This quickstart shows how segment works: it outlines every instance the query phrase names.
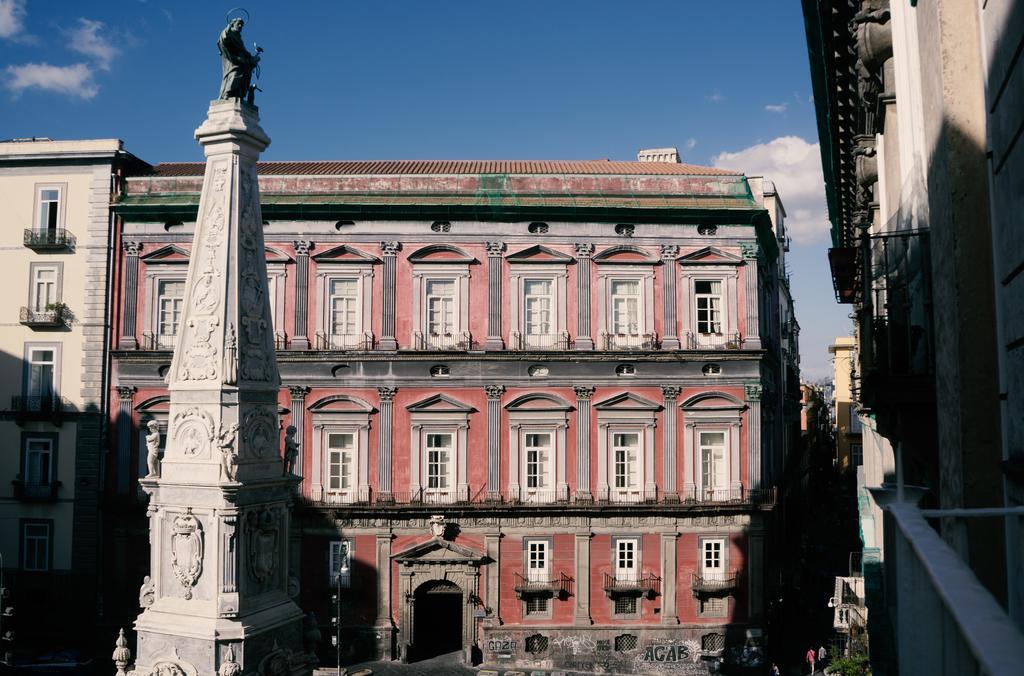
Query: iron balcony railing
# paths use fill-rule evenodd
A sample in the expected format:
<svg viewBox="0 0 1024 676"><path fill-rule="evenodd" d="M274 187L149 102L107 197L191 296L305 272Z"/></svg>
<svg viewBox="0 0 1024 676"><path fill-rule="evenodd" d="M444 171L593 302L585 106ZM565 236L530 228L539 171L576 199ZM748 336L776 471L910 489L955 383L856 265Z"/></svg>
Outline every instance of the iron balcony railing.
<svg viewBox="0 0 1024 676"><path fill-rule="evenodd" d="M149 332L144 332L141 339L139 349L147 351L168 350L172 350L176 339L176 335L157 334Z"/></svg>
<svg viewBox="0 0 1024 676"><path fill-rule="evenodd" d="M734 591L737 587L738 575L734 570L726 575L724 574L708 574L704 575L696 573L691 574L691 588L695 594L706 593L720 593Z"/></svg>
<svg viewBox="0 0 1024 676"><path fill-rule="evenodd" d="M519 600L528 595L549 595L564 597L571 595L573 579L561 572L557 577L546 574L539 575L531 574L525 577L514 571L514 589Z"/></svg>
<svg viewBox="0 0 1024 676"><path fill-rule="evenodd" d="M662 578L651 573L635 575L616 575L603 573L603 589L608 594L629 594L654 595L659 594Z"/></svg>
<svg viewBox="0 0 1024 676"><path fill-rule="evenodd" d="M418 350L459 351L472 350L473 346L471 334L466 331L442 334L431 334L418 331L414 333L414 349Z"/></svg>
<svg viewBox="0 0 1024 676"><path fill-rule="evenodd" d="M315 337L316 350L370 351L374 349L374 338L372 334L368 332L353 334L327 334L318 332Z"/></svg>
<svg viewBox="0 0 1024 676"><path fill-rule="evenodd" d="M860 332L860 355L865 377L930 375L934 370L934 342L930 248L930 238L927 229L882 234L864 238L862 246Z"/></svg>
<svg viewBox="0 0 1024 676"><path fill-rule="evenodd" d="M657 337L654 333L632 334L602 333L603 348L606 350L655 350L659 348Z"/></svg>
<svg viewBox="0 0 1024 676"><path fill-rule="evenodd" d="M275 332L274 337L275 351L282 351L287 349L287 338L285 333L281 332Z"/></svg>
<svg viewBox="0 0 1024 676"><path fill-rule="evenodd" d="M49 309L38 310L28 307L20 307L19 322L26 326L34 328L55 328L65 326L67 322L67 312L63 306L56 306Z"/></svg>
<svg viewBox="0 0 1024 676"><path fill-rule="evenodd" d="M51 502L56 500L61 482L57 481L37 482L26 482L19 479L12 480L14 498L21 501L28 502Z"/></svg>
<svg viewBox="0 0 1024 676"><path fill-rule="evenodd" d="M567 350L571 348L571 340L569 334L565 332L553 334L530 334L513 331L510 336L510 347L514 350Z"/></svg>
<svg viewBox="0 0 1024 676"><path fill-rule="evenodd" d="M63 228L40 230L28 228L24 230L23 241L24 246L36 250L74 248L77 239L70 232Z"/></svg>
<svg viewBox="0 0 1024 676"><path fill-rule="evenodd" d="M544 503L567 502L569 497L567 486L564 490L523 488L516 490L509 490L502 495L508 503Z"/></svg>
<svg viewBox="0 0 1024 676"><path fill-rule="evenodd" d="M736 350L742 348L741 337L739 333L701 333L687 332L686 337L686 349L695 350Z"/></svg>
<svg viewBox="0 0 1024 676"><path fill-rule="evenodd" d="M63 415L68 406L67 401L62 397L56 395L34 396L14 395L11 399L11 408L14 413L16 424L20 425L28 421L49 422L60 427L63 421Z"/></svg>

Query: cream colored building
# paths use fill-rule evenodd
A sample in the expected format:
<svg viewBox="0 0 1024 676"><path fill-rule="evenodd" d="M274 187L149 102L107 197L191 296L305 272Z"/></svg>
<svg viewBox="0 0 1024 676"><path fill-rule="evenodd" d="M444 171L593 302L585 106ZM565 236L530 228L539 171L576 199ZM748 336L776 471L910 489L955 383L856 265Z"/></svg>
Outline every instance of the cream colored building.
<svg viewBox="0 0 1024 676"><path fill-rule="evenodd" d="M86 612L94 605L99 543L99 491L102 480L101 424L104 414L105 371L108 337L106 325L111 235L115 224L110 209L111 195L119 189L119 173L126 163L138 163L117 140L52 141L47 139L0 141L0 299L0 445L0 544L5 584L13 593L18 633L27 636L46 628L33 622L33 611L51 596Z"/></svg>
<svg viewBox="0 0 1024 676"><path fill-rule="evenodd" d="M853 393L853 378L856 356L856 343L853 336L836 337L834 343L828 348L833 357L834 372L833 377L834 416L836 431L836 466L843 472L853 471L857 467L863 464L862 425Z"/></svg>

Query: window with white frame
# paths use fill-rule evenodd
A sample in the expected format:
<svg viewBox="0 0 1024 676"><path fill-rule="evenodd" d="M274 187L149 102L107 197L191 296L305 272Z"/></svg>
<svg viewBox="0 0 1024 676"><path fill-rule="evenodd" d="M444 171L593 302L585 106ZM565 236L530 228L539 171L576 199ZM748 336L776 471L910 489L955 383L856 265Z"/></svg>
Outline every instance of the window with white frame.
<svg viewBox="0 0 1024 676"><path fill-rule="evenodd" d="M643 305L641 293L641 281L636 279L624 280L612 279L609 284L611 312L610 333L617 335L639 336L642 331L642 311Z"/></svg>
<svg viewBox="0 0 1024 676"><path fill-rule="evenodd" d="M60 226L61 193L61 189L57 187L44 187L39 189L38 194L38 217L36 229L41 232L55 232Z"/></svg>
<svg viewBox="0 0 1024 676"><path fill-rule="evenodd" d="M694 284L697 333L702 334L722 334L722 313L723 297L721 280L695 280Z"/></svg>
<svg viewBox="0 0 1024 676"><path fill-rule="evenodd" d="M50 554L52 534L52 525L47 522L22 522L22 567L23 571L40 572L48 571L50 567Z"/></svg>
<svg viewBox="0 0 1024 676"><path fill-rule="evenodd" d="M29 347L27 351L28 362L27 367L27 379L25 391L26 396L39 402L46 402L39 405L50 403L55 395L55 376L57 364L57 353L54 347Z"/></svg>
<svg viewBox="0 0 1024 676"><path fill-rule="evenodd" d="M545 539L526 540L527 566L527 580L533 582L548 582L550 573L549 550L549 541Z"/></svg>
<svg viewBox="0 0 1024 676"><path fill-rule="evenodd" d="M356 465L357 461L356 434L352 432L340 432L326 431L326 438L327 445L326 488L328 493L338 494L344 499L354 497L354 491L356 483Z"/></svg>
<svg viewBox="0 0 1024 676"><path fill-rule="evenodd" d="M361 313L359 293L359 281L355 278L331 278L328 282L328 302L330 315L329 320L329 332L333 341L354 338L361 333Z"/></svg>
<svg viewBox="0 0 1024 676"><path fill-rule="evenodd" d="M523 335L530 337L550 336L554 334L553 307L554 303L553 280L549 279L523 279Z"/></svg>
<svg viewBox="0 0 1024 676"><path fill-rule="evenodd" d="M726 450L726 433L722 431L700 431L698 436L699 440L699 454L701 466L701 486L707 499L724 499L728 486L728 468Z"/></svg>
<svg viewBox="0 0 1024 676"><path fill-rule="evenodd" d="M641 434L637 431L628 432L613 432L612 437L613 487L616 491L628 491L640 489Z"/></svg>
<svg viewBox="0 0 1024 676"><path fill-rule="evenodd" d="M616 579L626 581L637 581L639 578L639 565L638 558L639 540L635 538L617 538L615 541L614 562Z"/></svg>
<svg viewBox="0 0 1024 676"><path fill-rule="evenodd" d="M349 539L332 541L329 544L329 564L328 569L330 586L346 588L351 587L351 569L353 549L353 541Z"/></svg>
<svg viewBox="0 0 1024 676"><path fill-rule="evenodd" d="M25 441L24 475L23 479L25 484L29 486L39 486L52 484L53 478L53 439L45 438L28 437Z"/></svg>
<svg viewBox="0 0 1024 676"><path fill-rule="evenodd" d="M451 490L452 484L452 477L453 443L454 435L449 432L428 432L425 439L426 491L430 493L445 493Z"/></svg>
<svg viewBox="0 0 1024 676"><path fill-rule="evenodd" d="M425 283L425 332L429 337L450 336L458 332L456 308L456 283L454 279L428 279Z"/></svg>
<svg viewBox="0 0 1024 676"><path fill-rule="evenodd" d="M725 570L725 538L706 538L701 540L701 575L704 580L711 580L720 581L726 579Z"/></svg>
<svg viewBox="0 0 1024 676"><path fill-rule="evenodd" d="M174 340L180 328L182 314L185 285L185 279L157 279L156 335L159 347L173 347Z"/></svg>
<svg viewBox="0 0 1024 676"><path fill-rule="evenodd" d="M31 264L31 294L30 305L32 310L36 312L46 312L47 307L60 301L60 266L56 264Z"/></svg>
<svg viewBox="0 0 1024 676"><path fill-rule="evenodd" d="M317 337L320 349L372 349L373 285L373 257L361 254L356 256L360 262L335 257L343 253L354 254L353 250L343 244L315 258L317 268L316 281L317 295L316 299ZM281 289L279 307L282 325L276 329L279 335L284 333L284 287L285 277L282 266L278 275ZM272 293L277 291L272 287Z"/></svg>
<svg viewBox="0 0 1024 676"><path fill-rule="evenodd" d="M523 448L525 488L529 491L547 491L553 489L553 434L549 432L535 432L529 431L524 433L523 442Z"/></svg>

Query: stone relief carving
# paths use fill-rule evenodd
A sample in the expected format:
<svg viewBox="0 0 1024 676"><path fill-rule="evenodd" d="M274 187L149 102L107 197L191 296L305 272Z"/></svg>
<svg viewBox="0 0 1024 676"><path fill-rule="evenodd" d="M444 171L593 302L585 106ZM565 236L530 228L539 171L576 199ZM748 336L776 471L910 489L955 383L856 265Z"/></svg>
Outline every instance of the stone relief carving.
<svg viewBox="0 0 1024 676"><path fill-rule="evenodd" d="M236 662L233 647L229 645L221 663L221 665L218 671L218 676L240 676L242 672L241 666Z"/></svg>
<svg viewBox="0 0 1024 676"><path fill-rule="evenodd" d="M147 453L147 465L148 469L147 478L160 477L160 462L159 457L160 435L159 424L154 420L150 420L147 424L148 433L145 438Z"/></svg>
<svg viewBox="0 0 1024 676"><path fill-rule="evenodd" d="M171 564L172 570L178 580L185 589L184 598L189 601L193 596L192 589L202 573L203 553L203 534L201 524L192 514L190 507L185 514L177 516L173 522L173 530L171 540Z"/></svg>
<svg viewBox="0 0 1024 676"><path fill-rule="evenodd" d="M149 575L145 576L139 592L139 606L144 609L153 605L155 601L155 587Z"/></svg>
<svg viewBox="0 0 1024 676"><path fill-rule="evenodd" d="M229 321L227 332L225 350L223 384L233 385L237 383L237 339L234 324Z"/></svg>
<svg viewBox="0 0 1024 676"><path fill-rule="evenodd" d="M242 425L244 430L243 437L242 457L272 457L277 455L277 423L276 416L272 414L265 408L260 407L249 410L243 418Z"/></svg>
<svg viewBox="0 0 1024 676"><path fill-rule="evenodd" d="M300 452L299 443L294 439L297 431L294 425L289 425L286 430L283 453L284 463L283 473L286 476L294 474L295 465Z"/></svg>
<svg viewBox="0 0 1024 676"><path fill-rule="evenodd" d="M439 538L443 538L447 527L446 520L443 515L432 515L428 522L430 531L433 536Z"/></svg>
<svg viewBox="0 0 1024 676"><path fill-rule="evenodd" d="M216 359L218 351L213 342L213 334L220 322L219 318L212 316L206 317L192 317L187 320L186 325L191 334L191 341L186 341L185 353L182 361L181 376L182 380L214 380L217 376L217 364Z"/></svg>
<svg viewBox="0 0 1024 676"><path fill-rule="evenodd" d="M172 440L174 447L179 450L183 456L193 458L207 457L209 449L213 436L213 420L209 413L194 406L177 413L172 420Z"/></svg>
<svg viewBox="0 0 1024 676"><path fill-rule="evenodd" d="M269 509L264 509L258 512L249 512L247 517L248 533L249 572L252 578L258 582L265 582L272 577L276 569L278 556L278 525L275 513Z"/></svg>
<svg viewBox="0 0 1024 676"><path fill-rule="evenodd" d="M235 445L237 433L239 426L237 422L226 428L222 425L217 437L217 443L220 453L222 470L225 478L229 481L236 481L236 476L238 455Z"/></svg>

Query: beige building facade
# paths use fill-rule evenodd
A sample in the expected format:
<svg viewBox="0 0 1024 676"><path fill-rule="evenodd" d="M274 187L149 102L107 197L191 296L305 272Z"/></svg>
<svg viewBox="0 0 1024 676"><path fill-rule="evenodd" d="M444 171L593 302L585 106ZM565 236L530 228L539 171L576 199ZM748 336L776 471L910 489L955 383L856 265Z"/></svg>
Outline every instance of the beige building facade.
<svg viewBox="0 0 1024 676"><path fill-rule="evenodd" d="M115 224L109 206L124 164L138 162L115 140L53 141L44 138L0 142L0 277L4 291L0 296L0 442L5 451L0 458L0 547L5 585L11 590L20 643L31 642L33 635L54 623L35 621L34 610L49 599L71 601L85 613L95 605L94 589L97 571L100 471L102 458L100 441L107 346L106 322L111 233Z"/></svg>

